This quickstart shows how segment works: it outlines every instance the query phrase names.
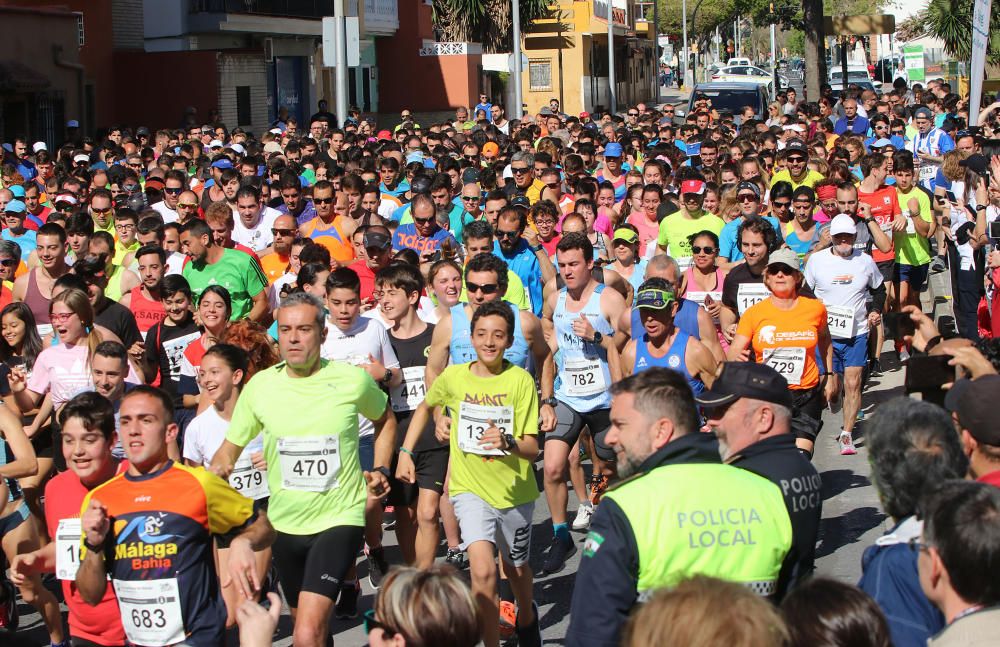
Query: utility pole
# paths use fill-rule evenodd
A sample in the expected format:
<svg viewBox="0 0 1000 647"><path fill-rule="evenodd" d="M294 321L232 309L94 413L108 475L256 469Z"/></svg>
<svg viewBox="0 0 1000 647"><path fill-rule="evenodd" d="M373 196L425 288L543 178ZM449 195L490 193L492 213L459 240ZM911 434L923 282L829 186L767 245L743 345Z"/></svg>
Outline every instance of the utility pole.
<svg viewBox="0 0 1000 647"><path fill-rule="evenodd" d="M774 9L774 2L770 2L770 14L771 18L770 31L770 59L772 70L772 87L771 96L772 102L776 97L779 80L776 61L776 31Z"/></svg>
<svg viewBox="0 0 1000 647"><path fill-rule="evenodd" d="M615 85L615 67L614 44L613 19L613 0L607 0L608 47L609 83L609 110L612 114L617 111Z"/></svg>
<svg viewBox="0 0 1000 647"><path fill-rule="evenodd" d="M679 64L683 60L681 71L682 84L687 84L687 77L689 49L688 44L687 15L687 5L686 0L682 0L682 19L683 41L682 55L678 59Z"/></svg>
<svg viewBox="0 0 1000 647"><path fill-rule="evenodd" d="M346 0L335 0L334 4L336 55L335 79L336 87L336 115L340 124L344 124L348 114L348 74L346 28Z"/></svg>
<svg viewBox="0 0 1000 647"><path fill-rule="evenodd" d="M660 94L659 70L660 66L660 57L658 37L658 0L654 0L653 5L653 21L654 53L653 82L655 103L659 104Z"/></svg>
<svg viewBox="0 0 1000 647"><path fill-rule="evenodd" d="M513 44L513 53L514 63L512 72L513 78L515 108L513 114L515 119L520 120L522 117L522 88L521 71L522 59L520 23L520 15L519 0L512 0Z"/></svg>

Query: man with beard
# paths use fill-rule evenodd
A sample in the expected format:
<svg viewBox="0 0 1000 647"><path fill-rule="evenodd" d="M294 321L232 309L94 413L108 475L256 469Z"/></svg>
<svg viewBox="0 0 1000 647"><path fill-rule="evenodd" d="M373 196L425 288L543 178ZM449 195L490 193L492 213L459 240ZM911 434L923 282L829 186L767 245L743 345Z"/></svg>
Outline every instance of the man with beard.
<svg viewBox="0 0 1000 647"><path fill-rule="evenodd" d="M742 583L761 596L775 593L780 567L791 545L792 527L779 488L762 477L720 462L718 443L712 435L699 433L698 411L684 376L668 368L657 367L634 374L612 385L611 426L604 441L614 449L622 482L608 489L594 515L583 551L572 600L567 644L616 646L631 609L656 589L670 587L696 574Z"/></svg>

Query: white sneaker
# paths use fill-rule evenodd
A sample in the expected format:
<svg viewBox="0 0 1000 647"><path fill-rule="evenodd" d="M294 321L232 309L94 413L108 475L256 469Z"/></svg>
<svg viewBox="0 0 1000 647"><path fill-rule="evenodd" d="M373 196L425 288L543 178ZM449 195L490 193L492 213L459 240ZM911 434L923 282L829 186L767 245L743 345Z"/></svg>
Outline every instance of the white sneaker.
<svg viewBox="0 0 1000 647"><path fill-rule="evenodd" d="M854 455L858 453L853 442L852 435L848 432L842 431L838 437L838 443L840 447L840 451L841 455Z"/></svg>
<svg viewBox="0 0 1000 647"><path fill-rule="evenodd" d="M575 518L572 524L572 530L584 530L589 527L594 511L592 505L580 504Z"/></svg>

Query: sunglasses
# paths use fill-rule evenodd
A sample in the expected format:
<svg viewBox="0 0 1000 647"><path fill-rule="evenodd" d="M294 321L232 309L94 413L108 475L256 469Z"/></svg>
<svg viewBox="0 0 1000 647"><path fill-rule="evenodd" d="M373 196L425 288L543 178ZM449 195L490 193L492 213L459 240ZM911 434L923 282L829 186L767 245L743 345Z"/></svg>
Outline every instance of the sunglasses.
<svg viewBox="0 0 1000 647"><path fill-rule="evenodd" d="M375 616L375 609L370 609L364 612L364 630L367 635L374 629L381 629L384 633L386 638L391 638L396 635L397 632L386 625L378 621Z"/></svg>
<svg viewBox="0 0 1000 647"><path fill-rule="evenodd" d="M477 155L469 155L467 154L462 156L469 161L475 161L477 160L479 156Z"/></svg>
<svg viewBox="0 0 1000 647"><path fill-rule="evenodd" d="M891 134L896 135L902 136L906 133L905 132L904 130L893 130L892 129Z"/></svg>
<svg viewBox="0 0 1000 647"><path fill-rule="evenodd" d="M335 199L332 197L328 198L313 198L314 204L328 204L333 203Z"/></svg>
<svg viewBox="0 0 1000 647"><path fill-rule="evenodd" d="M463 196L461 197L462 201L471 202L476 202L481 201L481 197L479 196Z"/></svg>
<svg viewBox="0 0 1000 647"><path fill-rule="evenodd" d="M110 207L102 209L91 207L91 211L96 214L106 214L112 212L112 208Z"/></svg>
<svg viewBox="0 0 1000 647"><path fill-rule="evenodd" d="M505 239L508 238L512 239L516 238L521 234L517 231L505 231L497 229L495 231L495 235L499 238Z"/></svg>
<svg viewBox="0 0 1000 647"><path fill-rule="evenodd" d="M428 218L417 218L415 215L413 218L414 223L421 224L427 224L435 220L435 215Z"/></svg>
<svg viewBox="0 0 1000 647"><path fill-rule="evenodd" d="M282 229L272 228L271 231L273 236L291 236L295 234L295 230L291 229Z"/></svg>
<svg viewBox="0 0 1000 647"><path fill-rule="evenodd" d="M11 258L6 258L8 259L4 259L0 260L0 266L5 267L13 267L15 264L15 260Z"/></svg>
<svg viewBox="0 0 1000 647"><path fill-rule="evenodd" d="M789 163L803 163L807 160L803 157L799 157L795 156L797 157L788 157L786 161Z"/></svg>
<svg viewBox="0 0 1000 647"><path fill-rule="evenodd" d="M498 284L493 283L489 284L478 284L467 281L466 286L468 293L474 293L481 292L486 295L495 294L499 288Z"/></svg>
<svg viewBox="0 0 1000 647"><path fill-rule="evenodd" d="M715 254L717 250L714 246L706 246L702 247L698 246L693 246L691 247L693 254L701 254L703 253L709 255Z"/></svg>
<svg viewBox="0 0 1000 647"><path fill-rule="evenodd" d="M511 167L511 169L512 173L516 174L520 174L527 173L530 169L527 167Z"/></svg>
<svg viewBox="0 0 1000 647"><path fill-rule="evenodd" d="M788 208L791 204L791 202L787 201L778 202L777 201L773 202L772 201L772 206L776 208Z"/></svg>
<svg viewBox="0 0 1000 647"><path fill-rule="evenodd" d="M630 112L626 114L628 115L627 116L637 117L639 113L635 112Z"/></svg>
<svg viewBox="0 0 1000 647"><path fill-rule="evenodd" d="M560 182L555 182L551 183L547 183L546 186L551 189L556 189L560 188L561 184Z"/></svg>
<svg viewBox="0 0 1000 647"><path fill-rule="evenodd" d="M760 200L756 195L752 194L742 194L737 197L737 202L756 202Z"/></svg>
<svg viewBox="0 0 1000 647"><path fill-rule="evenodd" d="M777 265L767 267L767 272L772 275L777 275L792 276L798 271L784 264L775 264Z"/></svg>
<svg viewBox="0 0 1000 647"><path fill-rule="evenodd" d="M195 203L178 203L178 208L196 208L198 205Z"/></svg>
<svg viewBox="0 0 1000 647"><path fill-rule="evenodd" d="M177 195L183 192L183 188L177 187L179 188L174 188L166 187L168 188L164 188L164 192L171 195Z"/></svg>

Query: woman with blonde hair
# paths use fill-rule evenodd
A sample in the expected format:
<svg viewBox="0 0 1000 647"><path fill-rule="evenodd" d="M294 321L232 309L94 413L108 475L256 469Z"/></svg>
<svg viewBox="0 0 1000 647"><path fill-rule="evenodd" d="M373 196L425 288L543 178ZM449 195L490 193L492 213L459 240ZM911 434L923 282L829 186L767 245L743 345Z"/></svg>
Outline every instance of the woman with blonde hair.
<svg viewBox="0 0 1000 647"><path fill-rule="evenodd" d="M468 586L453 567L446 565L436 565L424 570L408 567L393 568L383 582L375 601L374 608L364 614L366 630L370 646L376 647L472 647L481 641L476 604ZM483 618L484 622L496 622L496 618Z"/></svg>
<svg viewBox="0 0 1000 647"><path fill-rule="evenodd" d="M654 645L675 645L689 647L781 647L788 641L788 631L782 619L772 604L743 585L704 576L694 576L673 588L658 591L634 613L625 630L622 645L626 647L646 647Z"/></svg>
<svg viewBox="0 0 1000 647"><path fill-rule="evenodd" d="M781 117L781 105L776 101L769 104L768 109L768 118L765 123L769 128L775 126L782 126Z"/></svg>

